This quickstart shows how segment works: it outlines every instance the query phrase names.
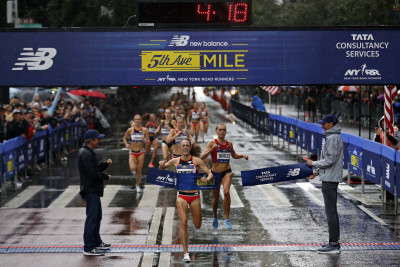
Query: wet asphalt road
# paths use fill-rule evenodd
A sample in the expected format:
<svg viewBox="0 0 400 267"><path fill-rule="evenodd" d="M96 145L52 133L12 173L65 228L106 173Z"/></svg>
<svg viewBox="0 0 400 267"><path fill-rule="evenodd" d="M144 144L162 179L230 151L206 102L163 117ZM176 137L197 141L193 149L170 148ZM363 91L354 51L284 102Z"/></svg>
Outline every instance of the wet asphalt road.
<svg viewBox="0 0 400 267"><path fill-rule="evenodd" d="M265 136L260 136L230 115L223 111L218 103L203 95L200 88L197 92L198 101L206 103L211 112L210 129L205 141L212 140L216 122L226 122L228 131L227 139L233 142L236 152L249 154L249 162L243 159L231 161L234 174L232 192L236 196L232 202L231 215L232 230L224 229L222 214L219 219L220 227L216 230L211 227L212 212L210 192L202 191L203 226L196 230L189 219L189 244L215 244L222 250L223 245L272 245L263 251L257 246L249 247L247 252L223 251L217 253L209 252L191 253L192 262L188 265L182 262L182 252L169 253L109 252L103 257L86 257L79 253L0 253L0 260L3 266L75 266L188 266L399 266L399 250L344 249L340 255L322 255L313 250L292 251L288 248L273 252L275 244L291 244L295 247L304 244L322 244L327 242L327 226L319 180L309 182L300 180L265 186L241 187L240 171L272 166L297 163L295 147L282 149L282 143L275 138L272 146ZM15 191L9 190L0 203L0 252L2 246L82 245L82 239L85 210L75 188L79 183L76 153L72 153L66 162L59 162L50 169L46 169L32 177L27 186ZM113 124L113 129L96 152L99 159L111 158L114 163L107 172L112 175L112 180L106 184L106 195L103 199L103 217L101 231L103 241L123 245L160 245L179 244L179 221L175 207L176 190L144 184L148 167L144 168L141 185L144 190L141 194L136 193L128 165L128 152L123 146L122 137L129 123ZM400 241L398 234L399 218L393 215L393 204L379 205L379 188L373 185L366 186L367 194L362 195L358 185L347 186L342 184L338 201L342 243L394 243ZM23 194L34 188L39 190L24 202ZM153 97L157 99L168 97L171 91ZM6 208L18 199L22 199L14 208ZM147 155L144 166L148 164L151 156ZM160 150L155 162L161 158ZM219 213L223 214L221 203ZM206 143L199 143L204 148Z"/></svg>

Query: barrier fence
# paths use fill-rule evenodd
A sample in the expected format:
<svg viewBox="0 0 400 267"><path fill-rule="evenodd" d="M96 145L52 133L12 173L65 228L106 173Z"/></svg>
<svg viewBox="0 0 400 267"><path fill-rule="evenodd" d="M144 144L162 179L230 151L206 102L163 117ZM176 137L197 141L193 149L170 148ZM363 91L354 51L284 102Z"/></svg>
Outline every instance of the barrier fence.
<svg viewBox="0 0 400 267"><path fill-rule="evenodd" d="M0 183L3 189L5 189L5 183L13 179L16 184L17 180L16 178L18 173L27 172L28 166L36 168L37 164L44 162L49 163L49 167L53 162L54 153L61 153L66 147L71 149L79 147L79 142L83 140L83 134L86 130L86 126L82 126L80 122L71 123L67 123L55 128L49 126L49 130L37 131L35 136L28 142L25 138L20 136L6 141L4 143L0 143ZM2 190L3 194L6 192Z"/></svg>
<svg viewBox="0 0 400 267"><path fill-rule="evenodd" d="M376 184L381 185L382 191L385 190L396 196L395 208L397 214L397 198L400 192L400 152L392 148L382 144L353 135L345 133L341 133L344 146L344 154L343 169L348 169L348 182L350 182L350 173L353 173L361 177L362 191L364 194L364 178L369 181ZM296 154L300 148L300 155L303 155L302 150L319 155L325 140L322 127L319 125L306 122L300 120L279 115L271 114L257 110L231 99L231 112L241 120L263 134L269 135L271 142L274 135L278 137L278 146L280 146L280 139L282 139L282 147L284 147L286 142L289 149L291 144L296 145Z"/></svg>

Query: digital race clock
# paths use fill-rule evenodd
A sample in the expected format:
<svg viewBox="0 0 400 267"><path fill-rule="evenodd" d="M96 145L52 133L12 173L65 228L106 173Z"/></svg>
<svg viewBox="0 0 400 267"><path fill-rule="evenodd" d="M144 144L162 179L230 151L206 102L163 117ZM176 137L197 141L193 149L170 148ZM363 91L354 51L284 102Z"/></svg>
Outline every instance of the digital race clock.
<svg viewBox="0 0 400 267"><path fill-rule="evenodd" d="M178 24L207 25L222 25L243 26L247 26L251 24L251 6L252 0L230 0L226 1L216 0L202 1L186 0L176 1L154 0L139 0L137 9L138 13L138 26L145 26L167 25Z"/></svg>

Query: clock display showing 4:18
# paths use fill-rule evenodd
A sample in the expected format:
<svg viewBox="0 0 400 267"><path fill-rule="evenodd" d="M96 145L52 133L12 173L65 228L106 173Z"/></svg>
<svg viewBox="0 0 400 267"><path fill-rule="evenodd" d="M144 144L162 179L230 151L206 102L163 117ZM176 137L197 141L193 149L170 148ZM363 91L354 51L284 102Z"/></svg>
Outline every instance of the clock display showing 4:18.
<svg viewBox="0 0 400 267"><path fill-rule="evenodd" d="M196 7L196 13L199 18L197 19L207 22L222 21L226 23L231 23L235 24L246 23L248 22L248 17L249 7L246 2L225 2L225 7L221 10L219 4L216 8L212 3L206 4L208 3L198 3ZM225 18L221 18L222 15Z"/></svg>

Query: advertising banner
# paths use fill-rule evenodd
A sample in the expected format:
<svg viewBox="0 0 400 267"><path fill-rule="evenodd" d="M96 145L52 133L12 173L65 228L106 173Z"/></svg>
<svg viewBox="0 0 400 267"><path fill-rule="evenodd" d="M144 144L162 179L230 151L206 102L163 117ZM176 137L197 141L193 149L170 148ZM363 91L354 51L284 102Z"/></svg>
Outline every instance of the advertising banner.
<svg viewBox="0 0 400 267"><path fill-rule="evenodd" d="M308 128L308 123L298 120L298 125L297 129L298 133L297 134L298 140L298 144L302 149L307 150L308 148L307 136L308 136L307 130Z"/></svg>
<svg viewBox="0 0 400 267"><path fill-rule="evenodd" d="M312 168L305 163L301 163L299 164L295 164L279 166L272 167L252 170L245 171L241 171L242 183L243 186L251 186L255 185L264 184L274 183L293 180L300 179L305 179L313 173Z"/></svg>
<svg viewBox="0 0 400 267"><path fill-rule="evenodd" d="M339 134L341 135L343 143L343 156L344 154L343 163L343 169L347 169L349 165L349 159L350 161L348 150L349 152L349 134L343 133Z"/></svg>
<svg viewBox="0 0 400 267"><path fill-rule="evenodd" d="M35 144L35 148L36 156L37 160L40 161L44 160L46 156L47 146L47 140L46 142L47 136L47 131L38 131L37 130L36 135L33 140L34 140Z"/></svg>
<svg viewBox="0 0 400 267"><path fill-rule="evenodd" d="M362 148L363 150L362 155L363 157L362 162L362 166L364 177L367 180L379 185L381 181L381 155L382 145L379 143L371 140L363 139L362 144Z"/></svg>
<svg viewBox="0 0 400 267"><path fill-rule="evenodd" d="M318 125L309 123L310 124L307 124L308 129L307 130L307 136L308 150L311 154L312 153L318 154L318 151L320 151L320 148L318 147L319 141L318 143L318 138L319 128L322 126Z"/></svg>
<svg viewBox="0 0 400 267"><path fill-rule="evenodd" d="M273 114L269 114L269 125L270 131L273 135L277 135L277 122L276 124L277 115Z"/></svg>
<svg viewBox="0 0 400 267"><path fill-rule="evenodd" d="M171 188L175 188L176 184L176 173L172 171L166 170L160 170L157 168L148 168L148 173L146 179L146 183L148 183L166 187Z"/></svg>
<svg viewBox="0 0 400 267"><path fill-rule="evenodd" d="M266 85L339 84L400 84L400 77L397 71L400 67L400 46L396 45L400 40L400 31L387 29L311 30L277 30L273 31L259 30L240 31L230 30L223 31L203 30L111 30L83 31L63 29L59 31L0 31L0 56L2 60L0 67L0 86L58 86L66 85L75 86L96 85L100 86L121 85L167 85L171 86L194 85Z"/></svg>
<svg viewBox="0 0 400 267"><path fill-rule="evenodd" d="M395 181L396 191L398 198L400 195L400 151L397 151L396 154L396 168Z"/></svg>
<svg viewBox="0 0 400 267"><path fill-rule="evenodd" d="M392 148L389 147L383 144L382 149L381 171L382 173L382 185L385 190L393 194L394 194L395 180L394 176L395 172L394 169L395 163L395 159L396 151Z"/></svg>
<svg viewBox="0 0 400 267"><path fill-rule="evenodd" d="M5 141L3 144L3 156L4 172L6 180L7 181L11 180L15 175L16 174L17 154L16 150L17 146L17 143L16 138Z"/></svg>
<svg viewBox="0 0 400 267"><path fill-rule="evenodd" d="M362 140L364 140L360 137L352 135L349 135L348 154L349 152L349 168L350 172L351 172L360 176L361 176L362 172Z"/></svg>
<svg viewBox="0 0 400 267"><path fill-rule="evenodd" d="M292 144L294 144L296 143L297 125L297 119L291 118L287 118L286 122L287 122L288 137L288 141Z"/></svg>

